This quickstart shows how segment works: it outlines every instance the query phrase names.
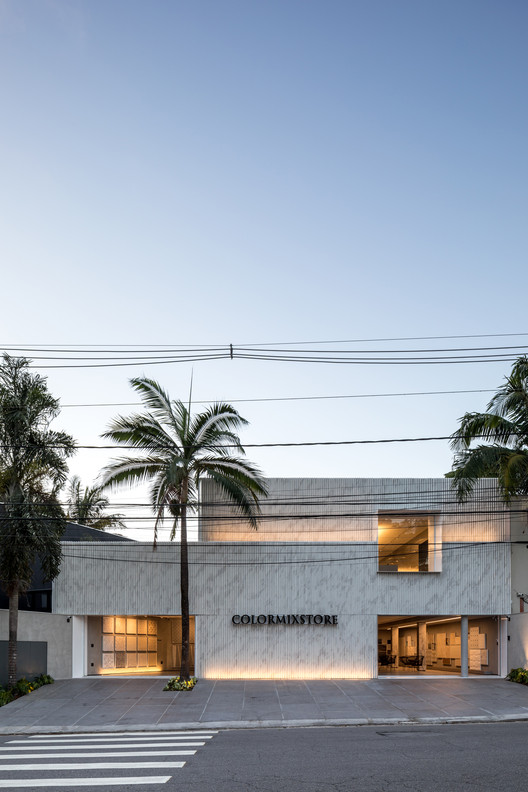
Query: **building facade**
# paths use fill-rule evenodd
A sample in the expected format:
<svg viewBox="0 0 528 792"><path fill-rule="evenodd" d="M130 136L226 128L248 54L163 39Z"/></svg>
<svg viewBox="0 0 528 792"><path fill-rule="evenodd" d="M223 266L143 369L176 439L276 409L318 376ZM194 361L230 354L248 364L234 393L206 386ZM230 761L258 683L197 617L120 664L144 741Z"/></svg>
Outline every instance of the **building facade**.
<svg viewBox="0 0 528 792"><path fill-rule="evenodd" d="M494 480L480 480L470 500L459 505L448 479L270 479L257 531L231 510L210 481L203 482L195 540L189 544L191 631L191 653L196 675L204 678L361 679L398 674L476 674L505 675L511 666L526 663L527 630L522 593L528 592L527 565L526 509L502 503ZM181 655L181 622L179 610L179 544L118 543L78 543L64 546L63 570L54 584L54 613L67 616L72 622L72 675L177 672Z"/></svg>

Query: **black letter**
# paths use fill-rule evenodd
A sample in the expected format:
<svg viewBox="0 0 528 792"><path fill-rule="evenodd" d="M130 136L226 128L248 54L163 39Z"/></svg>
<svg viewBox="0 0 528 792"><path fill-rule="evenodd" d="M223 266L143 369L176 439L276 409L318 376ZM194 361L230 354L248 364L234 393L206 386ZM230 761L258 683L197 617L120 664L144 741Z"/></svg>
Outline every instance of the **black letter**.
<svg viewBox="0 0 528 792"><path fill-rule="evenodd" d="M250 623L250 619L249 615L245 614L246 615L241 616L241 624L248 624Z"/></svg>
<svg viewBox="0 0 528 792"><path fill-rule="evenodd" d="M308 615L308 624L312 625L312 620L313 616L312 615Z"/></svg>
<svg viewBox="0 0 528 792"><path fill-rule="evenodd" d="M284 615L280 616L278 614L276 618L277 620L277 624L283 623L281 624L286 624L286 616Z"/></svg>
<svg viewBox="0 0 528 792"><path fill-rule="evenodd" d="M235 624L240 624L240 616L238 615L234 615L232 618L232 623Z"/></svg>
<svg viewBox="0 0 528 792"><path fill-rule="evenodd" d="M314 618L314 624L322 624L323 620L323 617L320 615L315 615Z"/></svg>
<svg viewBox="0 0 528 792"><path fill-rule="evenodd" d="M273 615L268 615L268 624L275 624L275 619Z"/></svg>
<svg viewBox="0 0 528 792"><path fill-rule="evenodd" d="M338 623L338 619L337 615L332 615L333 625L337 625Z"/></svg>
<svg viewBox="0 0 528 792"><path fill-rule="evenodd" d="M257 618L257 623L260 624L265 624L266 622L266 616L262 614L259 614Z"/></svg>
<svg viewBox="0 0 528 792"><path fill-rule="evenodd" d="M329 615L325 615L324 618L324 624L327 625L327 624L331 624L331 618Z"/></svg>

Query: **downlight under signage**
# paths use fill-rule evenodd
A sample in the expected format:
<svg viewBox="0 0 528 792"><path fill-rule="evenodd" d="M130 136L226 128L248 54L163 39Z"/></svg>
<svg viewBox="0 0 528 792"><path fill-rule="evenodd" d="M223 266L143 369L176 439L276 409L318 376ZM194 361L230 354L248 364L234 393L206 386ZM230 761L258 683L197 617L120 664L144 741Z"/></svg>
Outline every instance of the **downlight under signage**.
<svg viewBox="0 0 528 792"><path fill-rule="evenodd" d="M232 623L235 625L256 625L260 626L265 625L300 625L307 626L311 625L324 626L334 626L338 625L338 616L325 614L281 614L283 615L268 614L250 615L246 614L240 615L237 614L232 616Z"/></svg>

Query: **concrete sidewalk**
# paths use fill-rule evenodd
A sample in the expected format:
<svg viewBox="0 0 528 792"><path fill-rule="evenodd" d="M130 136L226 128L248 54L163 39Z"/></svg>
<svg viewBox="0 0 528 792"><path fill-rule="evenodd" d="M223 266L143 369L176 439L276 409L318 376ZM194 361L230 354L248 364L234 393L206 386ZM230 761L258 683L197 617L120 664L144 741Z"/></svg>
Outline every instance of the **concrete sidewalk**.
<svg viewBox="0 0 528 792"><path fill-rule="evenodd" d="M313 681L221 680L200 680L192 692L164 692L165 679L158 677L137 678L94 677L60 681L44 687L0 709L0 734L20 733L118 731L279 726L319 726L480 721L528 720L528 687L496 678L450 679L440 678Z"/></svg>

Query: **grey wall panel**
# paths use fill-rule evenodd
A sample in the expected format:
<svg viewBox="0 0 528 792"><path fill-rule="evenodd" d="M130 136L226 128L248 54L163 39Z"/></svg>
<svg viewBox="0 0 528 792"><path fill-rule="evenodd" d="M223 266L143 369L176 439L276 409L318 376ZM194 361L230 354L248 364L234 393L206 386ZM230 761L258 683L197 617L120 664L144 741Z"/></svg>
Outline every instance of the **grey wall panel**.
<svg viewBox="0 0 528 792"><path fill-rule="evenodd" d="M56 679L71 677L72 669L72 623L67 620L67 616L38 612L24 612L20 611L18 625L18 640L24 642L28 641L43 642L48 643L47 664L47 672ZM8 610L0 610L0 637L8 639Z"/></svg>

